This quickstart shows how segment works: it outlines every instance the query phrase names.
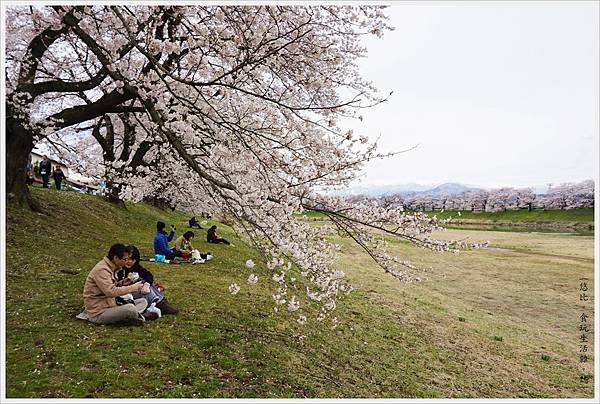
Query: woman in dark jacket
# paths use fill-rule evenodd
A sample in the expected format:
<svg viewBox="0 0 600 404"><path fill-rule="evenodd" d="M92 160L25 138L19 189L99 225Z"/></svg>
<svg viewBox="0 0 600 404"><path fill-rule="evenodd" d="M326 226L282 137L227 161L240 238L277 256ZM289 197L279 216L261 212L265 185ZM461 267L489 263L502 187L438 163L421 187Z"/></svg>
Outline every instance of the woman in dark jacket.
<svg viewBox="0 0 600 404"><path fill-rule="evenodd" d="M137 273L139 277L150 284L150 293L146 295L140 295L148 300L148 305L156 302L156 307L160 309L162 314L175 314L179 311L169 304L166 298L153 284L154 279L152 273L140 265L140 254L138 249L134 246L131 245L126 248L126 252L130 254L131 258L117 274L118 278L124 285L132 283L136 281L130 274Z"/></svg>
<svg viewBox="0 0 600 404"><path fill-rule="evenodd" d="M195 216L194 216L188 221L190 229L191 228L196 227L199 229L202 229L201 225L198 223Z"/></svg>
<svg viewBox="0 0 600 404"><path fill-rule="evenodd" d="M220 239L216 233L217 225L212 225L207 232L207 241L210 243L223 243L229 245L230 243L225 239L221 238Z"/></svg>

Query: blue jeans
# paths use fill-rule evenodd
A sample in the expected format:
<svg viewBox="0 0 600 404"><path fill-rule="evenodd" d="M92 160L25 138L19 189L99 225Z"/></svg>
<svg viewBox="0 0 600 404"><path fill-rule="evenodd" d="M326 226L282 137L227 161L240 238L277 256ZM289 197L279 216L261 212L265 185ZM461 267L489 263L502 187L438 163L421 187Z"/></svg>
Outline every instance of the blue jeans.
<svg viewBox="0 0 600 404"><path fill-rule="evenodd" d="M149 307L152 303L158 303L164 299L164 296L158 289L151 285L150 287L150 291L148 294L134 293L132 294L134 298L135 299L142 298L146 299Z"/></svg>

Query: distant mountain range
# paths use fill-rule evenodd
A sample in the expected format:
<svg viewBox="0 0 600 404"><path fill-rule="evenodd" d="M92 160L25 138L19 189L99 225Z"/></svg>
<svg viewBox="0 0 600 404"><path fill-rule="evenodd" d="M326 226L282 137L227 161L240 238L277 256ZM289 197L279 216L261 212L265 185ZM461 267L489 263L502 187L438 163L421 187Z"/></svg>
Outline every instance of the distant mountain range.
<svg viewBox="0 0 600 404"><path fill-rule="evenodd" d="M377 196L388 195L398 193L404 194L428 190L433 186L429 185L423 185L415 183L407 183L409 184L391 185L361 185L336 192L337 195L360 195Z"/></svg>
<svg viewBox="0 0 600 404"><path fill-rule="evenodd" d="M477 190L482 189L455 183L446 183L439 185L425 185L414 183L391 185L363 185L336 192L336 195L346 196L347 195L355 195L382 196L395 194L399 194L404 196L427 195L446 195L459 194L466 191L473 190Z"/></svg>
<svg viewBox="0 0 600 404"><path fill-rule="evenodd" d="M425 190L419 191L415 191L413 195L425 195L430 196L449 195L453 195L460 194L467 191L479 191L483 188L473 187L457 183L444 183L433 188ZM406 194L407 196L410 194Z"/></svg>
<svg viewBox="0 0 600 404"><path fill-rule="evenodd" d="M438 185L425 185L414 183L406 183L408 184L388 185L361 185L333 193L338 196L361 195L365 195L375 197L396 194L408 197L415 196L429 196L452 195L460 194L467 191L473 191L488 190L492 189L470 185L466 185L458 183L445 183ZM541 194L545 193L547 187L541 186L532 186L534 193Z"/></svg>

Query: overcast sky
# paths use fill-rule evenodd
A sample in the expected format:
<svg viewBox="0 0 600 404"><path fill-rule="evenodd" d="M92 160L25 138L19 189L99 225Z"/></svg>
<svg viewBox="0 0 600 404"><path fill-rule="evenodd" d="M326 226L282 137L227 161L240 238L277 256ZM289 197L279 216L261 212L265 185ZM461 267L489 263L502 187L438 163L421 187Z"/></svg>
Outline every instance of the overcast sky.
<svg viewBox="0 0 600 404"><path fill-rule="evenodd" d="M366 168L362 184L398 184L412 182L431 184L452 181L489 187L510 186L519 187L595 179L597 169L597 138L599 134L599 11L598 2L468 2L394 3L387 11L396 30L379 39L374 38L364 42L369 50L368 58L361 62L362 72L383 92L395 91L388 103L365 112L363 124L355 124L356 132L366 133L373 137L381 136L381 150L402 150L418 144L416 149L387 160L371 163Z"/></svg>

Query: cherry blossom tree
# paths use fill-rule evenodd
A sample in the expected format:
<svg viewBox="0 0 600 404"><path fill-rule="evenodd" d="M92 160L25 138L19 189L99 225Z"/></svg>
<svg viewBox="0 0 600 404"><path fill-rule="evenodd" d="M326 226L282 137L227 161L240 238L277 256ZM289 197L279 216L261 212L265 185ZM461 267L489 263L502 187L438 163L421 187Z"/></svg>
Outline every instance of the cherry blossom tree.
<svg viewBox="0 0 600 404"><path fill-rule="evenodd" d="M506 211L509 206L516 207L517 203L517 197L513 188L507 187L501 188L490 191L485 209L487 212L491 212Z"/></svg>
<svg viewBox="0 0 600 404"><path fill-rule="evenodd" d="M352 238L389 273L406 282L420 279L416 268L388 253L385 237L400 237L420 246L442 251L470 247L463 243L433 241L428 235L439 226L436 218L405 214L401 207L383 207L372 200L352 205L340 198L326 197L315 191L349 185L367 160L385 157L367 137L342 128L348 119L361 119L361 110L384 101L373 86L360 76L356 61L367 53L359 41L364 34L380 36L389 28L382 7L318 6L311 7L281 6L96 6L8 7L7 14L7 189L15 202L28 201L28 192L23 182L26 159L34 144L51 136L59 139L75 131L88 132L100 146L106 175L111 181L111 196L135 201L158 195L173 206L222 212L234 221L236 230L261 252L277 286L274 301L294 313L304 301L294 287L293 263L308 283L305 300L321 302L320 321L336 308L335 298L351 289L344 281L344 274L329 269L339 247L324 240L332 230ZM292 215L305 210L321 211L332 224L316 228ZM242 287L234 283L229 290L235 294ZM247 283L259 282L253 273Z"/></svg>
<svg viewBox="0 0 600 404"><path fill-rule="evenodd" d="M405 203L404 199L401 195L397 194L392 194L390 195L384 195L380 197L380 200L382 207L387 208L403 208Z"/></svg>
<svg viewBox="0 0 600 404"><path fill-rule="evenodd" d="M221 140L214 132L223 132L222 137L235 133L237 139L259 138L264 149L279 141L282 147L310 139L309 133L299 134L303 129L322 130L330 135L332 147L356 141L351 132L341 134L336 123L341 116L352 114L371 103L380 102L373 95L373 88L359 77L354 61L365 53L358 43L359 35L370 33L380 35L387 27L380 8L324 7L241 7L236 8L214 7L43 7L37 8L14 7L7 10L8 111L8 132L9 166L16 168L7 170L8 190L16 190L20 182L23 156L32 143L60 130L113 112L140 111L145 114L151 135L176 144L184 159L194 156L185 148L192 139L197 142L196 148L210 148ZM338 92L342 87L353 95L346 101L341 100ZM285 144L272 135L279 130L285 130ZM185 126L187 139L176 138ZM203 133L193 139L192 132Z"/></svg>
<svg viewBox="0 0 600 404"><path fill-rule="evenodd" d="M594 183L592 179L578 183L566 183L550 187L547 193L543 198L546 208L557 209L571 209L594 206Z"/></svg>
<svg viewBox="0 0 600 404"><path fill-rule="evenodd" d="M145 140L137 144L135 132L137 128L129 112L118 114L107 114L97 119L94 125L76 128L69 133L54 134L47 137L41 142L49 146L60 159L76 172L97 182L104 180L107 184L106 197L110 202L122 203L121 193L125 182L125 172L130 171L143 172L145 167L158 166L158 161L160 157L156 151L157 142ZM153 196L147 185L145 192L148 198Z"/></svg>
<svg viewBox="0 0 600 404"><path fill-rule="evenodd" d="M594 202L595 198L594 193L594 180L587 180L579 183L574 184L571 195L572 195L569 199L569 208L587 208L594 207Z"/></svg>
<svg viewBox="0 0 600 404"><path fill-rule="evenodd" d="M428 211L433 210L433 197L429 195L419 195L415 196L411 196L406 199L406 205L408 209L415 211Z"/></svg>
<svg viewBox="0 0 600 404"><path fill-rule="evenodd" d="M531 211L535 209L570 209L590 207L594 207L594 183L591 179L578 183L566 183L554 187L550 186L547 194L536 195L531 188L518 189L507 187L489 190L468 191L454 195L420 195L405 197L404 206L409 210L434 211L438 209L451 210L484 211L493 212L510 210L527 209ZM386 206L390 205L388 198L381 197L380 202ZM399 195L395 197L402 201L403 196Z"/></svg>
<svg viewBox="0 0 600 404"><path fill-rule="evenodd" d="M536 195L534 193L532 188L524 188L515 190L517 207L518 209L522 209L526 208L530 211L532 211L536 199Z"/></svg>

